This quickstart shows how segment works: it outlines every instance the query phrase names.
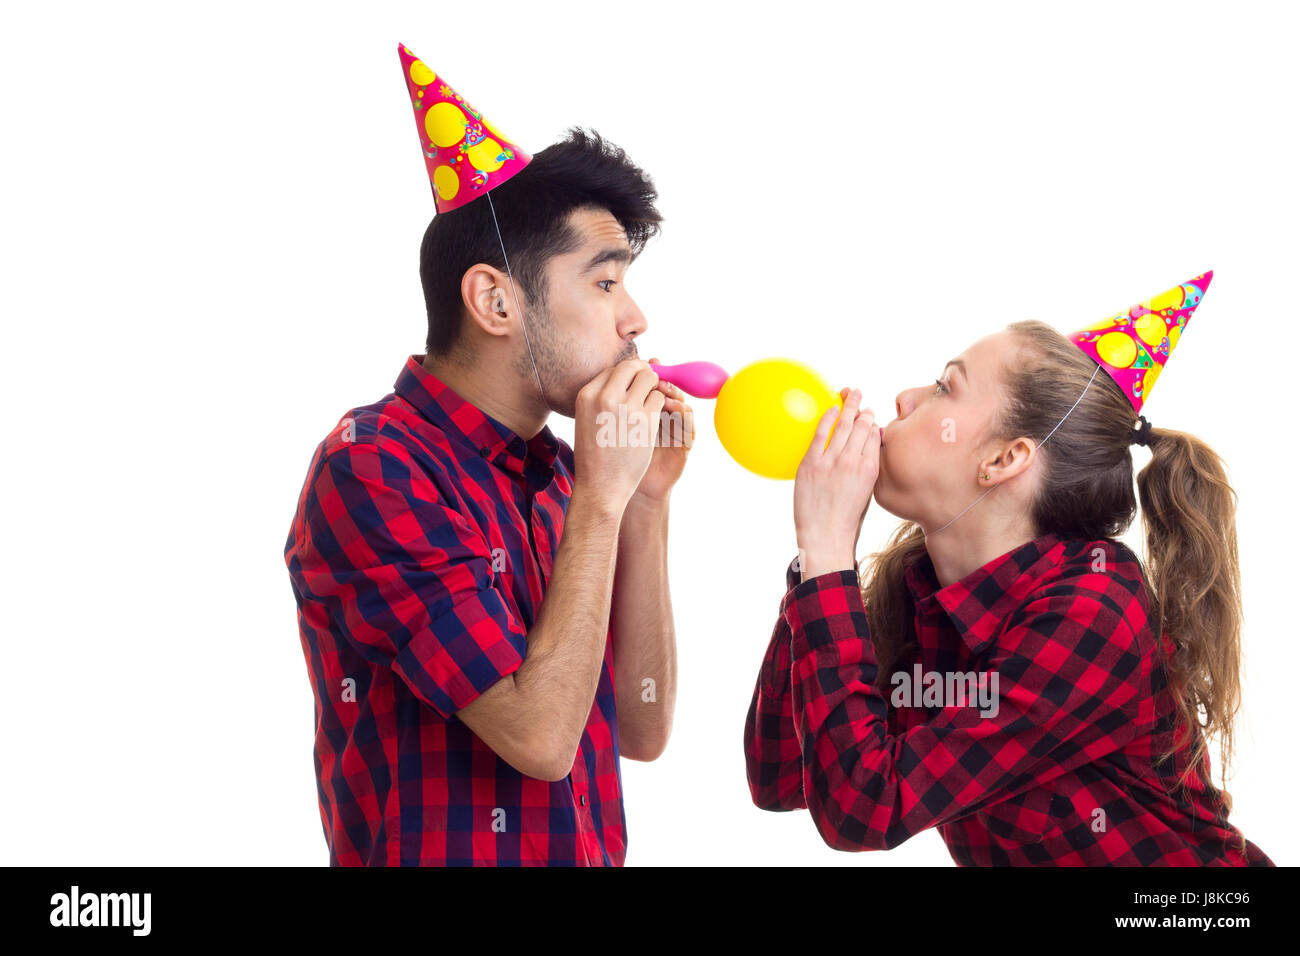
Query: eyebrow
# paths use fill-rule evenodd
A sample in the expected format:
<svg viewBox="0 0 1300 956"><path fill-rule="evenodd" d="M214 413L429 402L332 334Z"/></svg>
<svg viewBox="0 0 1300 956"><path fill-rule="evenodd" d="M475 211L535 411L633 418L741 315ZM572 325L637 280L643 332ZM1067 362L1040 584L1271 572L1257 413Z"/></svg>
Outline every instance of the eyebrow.
<svg viewBox="0 0 1300 956"><path fill-rule="evenodd" d="M960 359L952 359L944 367L945 372L949 366L955 366L968 381L969 377L964 361Z"/></svg>
<svg viewBox="0 0 1300 956"><path fill-rule="evenodd" d="M631 262L633 256L630 248L626 246L612 246L599 251L587 262L581 271L583 275L590 273L598 266L608 261Z"/></svg>

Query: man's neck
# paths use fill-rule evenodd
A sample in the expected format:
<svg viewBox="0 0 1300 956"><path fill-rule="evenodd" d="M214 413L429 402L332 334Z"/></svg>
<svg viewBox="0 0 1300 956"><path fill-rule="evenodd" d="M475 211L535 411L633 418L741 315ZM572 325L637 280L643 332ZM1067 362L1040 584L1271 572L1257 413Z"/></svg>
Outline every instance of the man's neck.
<svg viewBox="0 0 1300 956"><path fill-rule="evenodd" d="M471 404L490 417L500 422L527 441L535 436L546 424L548 413L538 409L536 403L525 398L518 383L502 368L485 369L478 365L464 366L442 361L426 355L421 366L436 377Z"/></svg>

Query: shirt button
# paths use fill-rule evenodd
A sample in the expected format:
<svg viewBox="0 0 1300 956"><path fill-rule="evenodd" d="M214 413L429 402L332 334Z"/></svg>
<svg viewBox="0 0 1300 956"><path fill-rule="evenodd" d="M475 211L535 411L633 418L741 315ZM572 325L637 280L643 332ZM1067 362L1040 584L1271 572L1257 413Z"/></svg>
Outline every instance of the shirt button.
<svg viewBox="0 0 1300 956"><path fill-rule="evenodd" d="M585 794L580 795L580 805L584 807L587 805L587 798Z"/></svg>
<svg viewBox="0 0 1300 956"><path fill-rule="evenodd" d="M489 453L489 449L486 447L480 447L479 452L480 456L486 458Z"/></svg>

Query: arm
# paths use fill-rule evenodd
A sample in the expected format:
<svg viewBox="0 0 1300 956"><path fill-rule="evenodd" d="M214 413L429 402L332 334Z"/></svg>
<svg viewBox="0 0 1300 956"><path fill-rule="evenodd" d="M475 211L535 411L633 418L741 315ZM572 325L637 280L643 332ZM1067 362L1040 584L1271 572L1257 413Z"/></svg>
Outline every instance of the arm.
<svg viewBox="0 0 1300 956"><path fill-rule="evenodd" d="M676 694L676 655L674 627L667 571L668 499L654 500L634 495L625 510L618 536L618 553L614 584L612 629L615 665L615 683L621 755L632 759L654 761L664 750L670 737Z"/></svg>
<svg viewBox="0 0 1300 956"><path fill-rule="evenodd" d="M500 757L526 776L555 781L569 774L595 698L606 647L619 523L654 450L645 442L608 442L599 426L619 411L656 420L665 402L649 363L629 358L597 375L579 391L575 405L575 482L546 595L528 634L511 614L495 580L488 541L442 497L433 477L415 464L401 443L383 439L338 446L326 457L311 493L310 545L303 544L303 575L314 595L346 620L345 634L369 661L391 667L419 699L447 719L456 716Z"/></svg>
<svg viewBox="0 0 1300 956"><path fill-rule="evenodd" d="M806 580L787 595L781 611L792 631L792 703L796 732L802 743L804 792L819 831L830 847L847 850L890 849L921 830L979 811L1123 747L1140 730L1139 712L1149 664L1125 618L1096 596L1057 587L1030 600L1014 614L990 650L985 673L996 694L996 711L984 717L977 705L944 707L934 718L897 736L887 733L885 697L873 686L878 672L855 571L840 570Z"/></svg>
<svg viewBox="0 0 1300 956"><path fill-rule="evenodd" d="M745 749L747 777L753 802L762 809L777 811L804 808L802 752L795 731L791 690L790 654L791 632L782 612L778 617L758 677L745 725ZM800 573L792 561L786 572L787 595L800 581Z"/></svg>
<svg viewBox="0 0 1300 956"><path fill-rule="evenodd" d="M311 547L305 550L304 575L313 594L337 607L349 638L369 661L391 667L418 699L445 718L458 717L506 762L528 777L560 780L569 772L592 704L603 658L619 515L597 498L575 487L547 593L531 631L526 632L496 584L489 544L443 497L429 475L415 465L402 445L365 442L332 451L314 485L310 524Z"/></svg>
<svg viewBox="0 0 1300 956"><path fill-rule="evenodd" d="M626 505L619 532L613 603L612 640L615 668L614 680L621 754L632 759L654 760L665 750L670 735L676 697L676 648L667 570L667 540L670 492L682 474L694 436L693 411L680 388L653 375L655 390L663 396L650 462Z"/></svg>
<svg viewBox="0 0 1300 956"><path fill-rule="evenodd" d="M460 717L505 760L512 754L535 761L530 775L550 780L563 779L570 771L595 698L609 635L620 523L657 450L647 440L609 441L604 427L621 411L632 421L657 421L666 400L648 363L629 358L597 375L579 391L575 405L574 487L547 592L529 637L526 659L510 680L504 680L460 712Z"/></svg>
<svg viewBox="0 0 1300 956"><path fill-rule="evenodd" d="M821 836L833 849L889 849L921 830L979 812L1122 748L1133 739L1151 702L1147 692L1152 662L1123 613L1105 594L1108 578L1085 574L1034 593L1002 623L997 638L983 646L977 658L985 691L992 691L987 713L977 702L950 701L926 721L890 734L887 698L874 686L879 672L852 555L879 471L879 431L869 410L859 410L859 393L845 391L841 425L827 439L834 408L824 413L795 478L795 532L809 565L802 582L785 596L781 610L791 631L793 723L802 754L804 796Z"/></svg>
<svg viewBox="0 0 1300 956"><path fill-rule="evenodd" d="M515 672L505 676L456 714L495 752L522 773L545 780L561 780L569 774L597 692L609 623L619 515L594 497L575 486L548 587L533 628L528 632L526 657Z"/></svg>

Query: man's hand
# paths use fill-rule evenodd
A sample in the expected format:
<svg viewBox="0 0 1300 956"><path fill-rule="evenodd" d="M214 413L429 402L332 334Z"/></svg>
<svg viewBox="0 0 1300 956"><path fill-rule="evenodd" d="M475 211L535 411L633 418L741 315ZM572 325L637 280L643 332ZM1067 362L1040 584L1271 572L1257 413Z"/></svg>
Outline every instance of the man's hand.
<svg viewBox="0 0 1300 956"><path fill-rule="evenodd" d="M662 411L659 416L652 459L634 494L641 499L656 502L667 501L673 487L683 472L687 456L694 441L694 411L686 401L686 394L676 386L660 379L654 387L665 396ZM651 358L650 362L658 364L659 358Z"/></svg>
<svg viewBox="0 0 1300 956"><path fill-rule="evenodd" d="M599 373L578 392L575 409L575 493L580 488L621 515L631 497L636 494L658 449L654 447L654 427L665 404L665 394L658 386L658 377L646 361L629 358Z"/></svg>

